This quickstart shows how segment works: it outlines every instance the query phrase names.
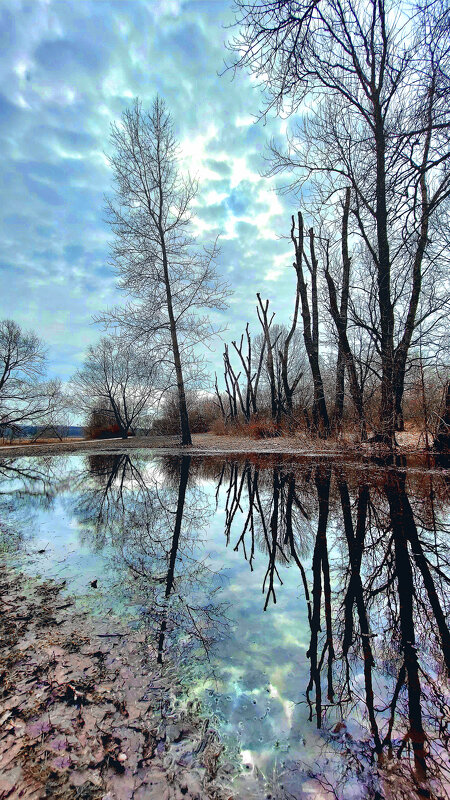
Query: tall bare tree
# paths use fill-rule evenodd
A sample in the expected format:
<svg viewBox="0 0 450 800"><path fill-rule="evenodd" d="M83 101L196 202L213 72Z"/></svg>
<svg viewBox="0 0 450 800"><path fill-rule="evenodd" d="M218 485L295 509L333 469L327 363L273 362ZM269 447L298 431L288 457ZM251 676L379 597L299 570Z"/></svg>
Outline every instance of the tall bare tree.
<svg viewBox="0 0 450 800"><path fill-rule="evenodd" d="M274 316L273 312L269 320L268 312L269 306L269 300L263 301L261 299L260 293L257 293L258 304L257 309L258 318L262 326L265 344L266 356L266 366L270 389L271 407L271 414L273 419L279 420L279 404L277 394L277 384L274 366L274 350L276 354L276 347L279 337L272 339L270 331Z"/></svg>
<svg viewBox="0 0 450 800"><path fill-rule="evenodd" d="M181 174L178 168L179 151L171 117L161 99L157 96L150 111L144 112L138 99L123 114L120 124L112 124L111 143L114 152L109 159L114 174L114 196L108 200L108 218L115 236L112 248L112 262L119 277L119 286L139 302L129 302L125 309L115 309L107 315L110 322L118 323L131 338L151 345L154 359L165 364L177 387L182 445L191 444L191 437L186 399L185 372L193 358L196 345L205 343L218 329L205 314L205 309L224 309L227 287L217 276L214 266L217 250L216 245L201 250L190 233L191 213L190 206L197 192L197 181Z"/></svg>
<svg viewBox="0 0 450 800"><path fill-rule="evenodd" d="M351 260L349 252L348 235L348 228L351 193L347 187L342 210L341 238L340 247L341 254L340 275L341 292L339 297L337 286L330 270L330 243L327 239L324 244L324 257L325 263L324 272L328 290L329 310L336 330L338 342L338 349L336 365L336 378L335 401L332 420L334 430L339 430L341 425L344 407L344 387L345 371L347 372L351 398L357 412L360 426L360 433L362 441L367 440L367 432L364 405L363 386L363 380L358 377L357 361L351 346L348 333L348 314L350 283L350 268Z"/></svg>
<svg viewBox="0 0 450 800"><path fill-rule="evenodd" d="M339 320L343 330L347 333L349 295L350 281L350 271L351 259L349 254L348 237L348 228L350 208L351 190L347 187L343 208L342 220L341 237L342 275L342 283L339 310ZM336 369L336 380L335 399L332 422L335 429L339 429L341 425L344 406L345 365L346 359L343 350L342 338L339 334L338 329L338 351Z"/></svg>

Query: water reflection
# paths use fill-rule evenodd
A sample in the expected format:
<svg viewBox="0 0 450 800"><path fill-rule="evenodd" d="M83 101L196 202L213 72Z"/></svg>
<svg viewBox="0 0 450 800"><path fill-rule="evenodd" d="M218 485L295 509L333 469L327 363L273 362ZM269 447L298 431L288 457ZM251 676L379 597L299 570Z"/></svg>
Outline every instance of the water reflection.
<svg viewBox="0 0 450 800"><path fill-rule="evenodd" d="M84 487L73 509L83 529L84 539L97 549L112 548L114 568L121 573L130 596L138 601L139 614L148 631L150 645L155 649L158 663L163 663L166 649L170 648L171 658L195 654L196 659L209 660L209 651L213 642L223 635L226 627L226 605L213 600L221 578L194 552L202 542L202 533L207 527L211 511L206 494L190 479L191 457L186 455L180 459L168 458L149 470L146 460L132 459L127 453L88 456L89 480L85 477L79 482Z"/></svg>
<svg viewBox="0 0 450 800"><path fill-rule="evenodd" d="M292 559L300 571L307 606L310 637L307 655L311 668L305 695L318 729L325 724L334 735L346 729L349 714L365 716L371 732L371 761L410 755L414 768L413 778L421 782L427 773L449 769L444 756L448 741L448 697L444 700L443 673L450 673L450 637L443 604L448 592L448 528L437 516L446 510L436 493L432 474L412 476L414 506L407 494L407 471L393 468L349 482L343 469L324 465L306 469L300 475L276 466L271 473L272 490L265 505L261 500L260 471L246 463L241 470L236 464L231 467L226 503L227 511L226 536L229 544L231 527L246 488L245 522L234 549L243 546L244 555L253 569L255 530L260 525L268 563L262 587L266 610L271 599L276 604L275 578L282 584L278 566ZM315 539L304 562L298 553L305 542L303 521L311 517L311 486L316 493ZM353 769L363 767L354 760L367 756L367 746L358 757L353 749ZM334 520L331 543L328 536L330 509ZM363 688L357 677L362 668ZM251 543L244 547L247 533ZM330 497L331 477L335 479ZM306 577L310 559L310 579Z"/></svg>
<svg viewBox="0 0 450 800"><path fill-rule="evenodd" d="M23 547L30 535L39 513L47 511L53 507L55 499L63 489L65 482L61 477L61 459L55 458L41 457L31 460L21 458L9 459L0 459L0 552L15 552Z"/></svg>
<svg viewBox="0 0 450 800"><path fill-rule="evenodd" d="M146 631L150 648L159 663L175 658L188 681L190 690L215 699L217 715L228 732L232 724L245 752L251 752L251 762L267 770L276 767L273 797L372 797L449 796L448 733L449 707L446 679L450 671L450 635L447 621L449 569L448 487L444 473L393 466L371 470L332 464L201 460L188 456L150 460L126 454L89 455L82 469L71 470L70 512L78 522L83 541L105 558ZM283 759L275 753L283 735L285 746Z"/></svg>

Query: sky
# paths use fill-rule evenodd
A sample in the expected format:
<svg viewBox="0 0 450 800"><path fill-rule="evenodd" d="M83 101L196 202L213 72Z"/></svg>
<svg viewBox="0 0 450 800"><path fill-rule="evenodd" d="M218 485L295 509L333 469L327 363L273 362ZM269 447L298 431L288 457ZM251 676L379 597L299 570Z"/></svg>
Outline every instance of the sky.
<svg viewBox="0 0 450 800"><path fill-rule="evenodd" d="M104 199L111 189L112 175L108 161L110 125L138 95L145 109L159 92L172 114L185 168L199 178L195 228L205 242L220 234L219 272L234 289L221 322L229 326L224 338L228 341L240 336L248 319L253 332L259 333L255 307L257 290L270 299L278 322L288 321L292 308L295 280L289 242L280 238L289 234L292 201L277 194L274 180L261 176L266 145L271 136L284 136L285 122L274 118L257 121L262 93L247 74L223 73L229 22L234 18L229 0L33 0L2 0L0 7L0 148L0 177L2 204L0 219L0 319L12 318L26 329L36 331L48 347L49 375L67 380L80 365L87 347L97 341L103 330L91 320L96 314L125 301L108 260L112 235L105 220ZM221 370L223 343L217 340L210 355L211 370Z"/></svg>

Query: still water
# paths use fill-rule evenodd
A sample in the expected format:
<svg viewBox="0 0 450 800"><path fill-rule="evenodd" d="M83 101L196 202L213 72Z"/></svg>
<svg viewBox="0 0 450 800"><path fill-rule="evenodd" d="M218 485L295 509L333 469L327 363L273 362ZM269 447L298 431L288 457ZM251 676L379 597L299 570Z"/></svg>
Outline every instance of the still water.
<svg viewBox="0 0 450 800"><path fill-rule="evenodd" d="M144 630L157 663L176 663L184 697L200 700L203 713L212 719L227 747L229 757L254 776L262 797L325 799L449 797L450 781L448 752L450 644L448 623L449 551L449 473L435 469L399 466L386 468L277 458L228 460L190 457L155 457L134 452L0 461L0 549L9 564L34 576L67 580L67 590L94 613L114 612Z"/></svg>

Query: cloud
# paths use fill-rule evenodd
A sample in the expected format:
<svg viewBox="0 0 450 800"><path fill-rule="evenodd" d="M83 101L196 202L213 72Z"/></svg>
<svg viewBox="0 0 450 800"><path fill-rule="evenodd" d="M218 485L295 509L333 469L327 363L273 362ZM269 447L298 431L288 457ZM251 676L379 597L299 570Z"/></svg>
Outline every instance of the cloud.
<svg viewBox="0 0 450 800"><path fill-rule="evenodd" d="M159 91L172 113L181 148L183 166L199 178L199 192L196 201L196 229L204 243L221 232L220 269L236 289L227 317L230 338L238 337L248 318L254 318L255 291L272 292L280 319L288 319L293 287L284 265L289 247L276 236L287 232L291 210L274 193L274 182L260 176L266 139L281 132L278 120L255 124L253 116L260 106L259 91L245 74L219 76L226 53L224 46L231 14L228 1L149 0L82 0L37 0L33 3L3 0L0 15L2 93L0 97L0 181L5 213L0 221L0 318L12 315L27 329L35 329L50 346L51 372L66 378L78 367L84 348L101 334L92 323L92 315L122 300L107 260L111 235L104 218L104 196L111 188L111 174L105 154L109 152L109 127L137 94L147 107ZM212 356L217 368L221 361L221 343Z"/></svg>

